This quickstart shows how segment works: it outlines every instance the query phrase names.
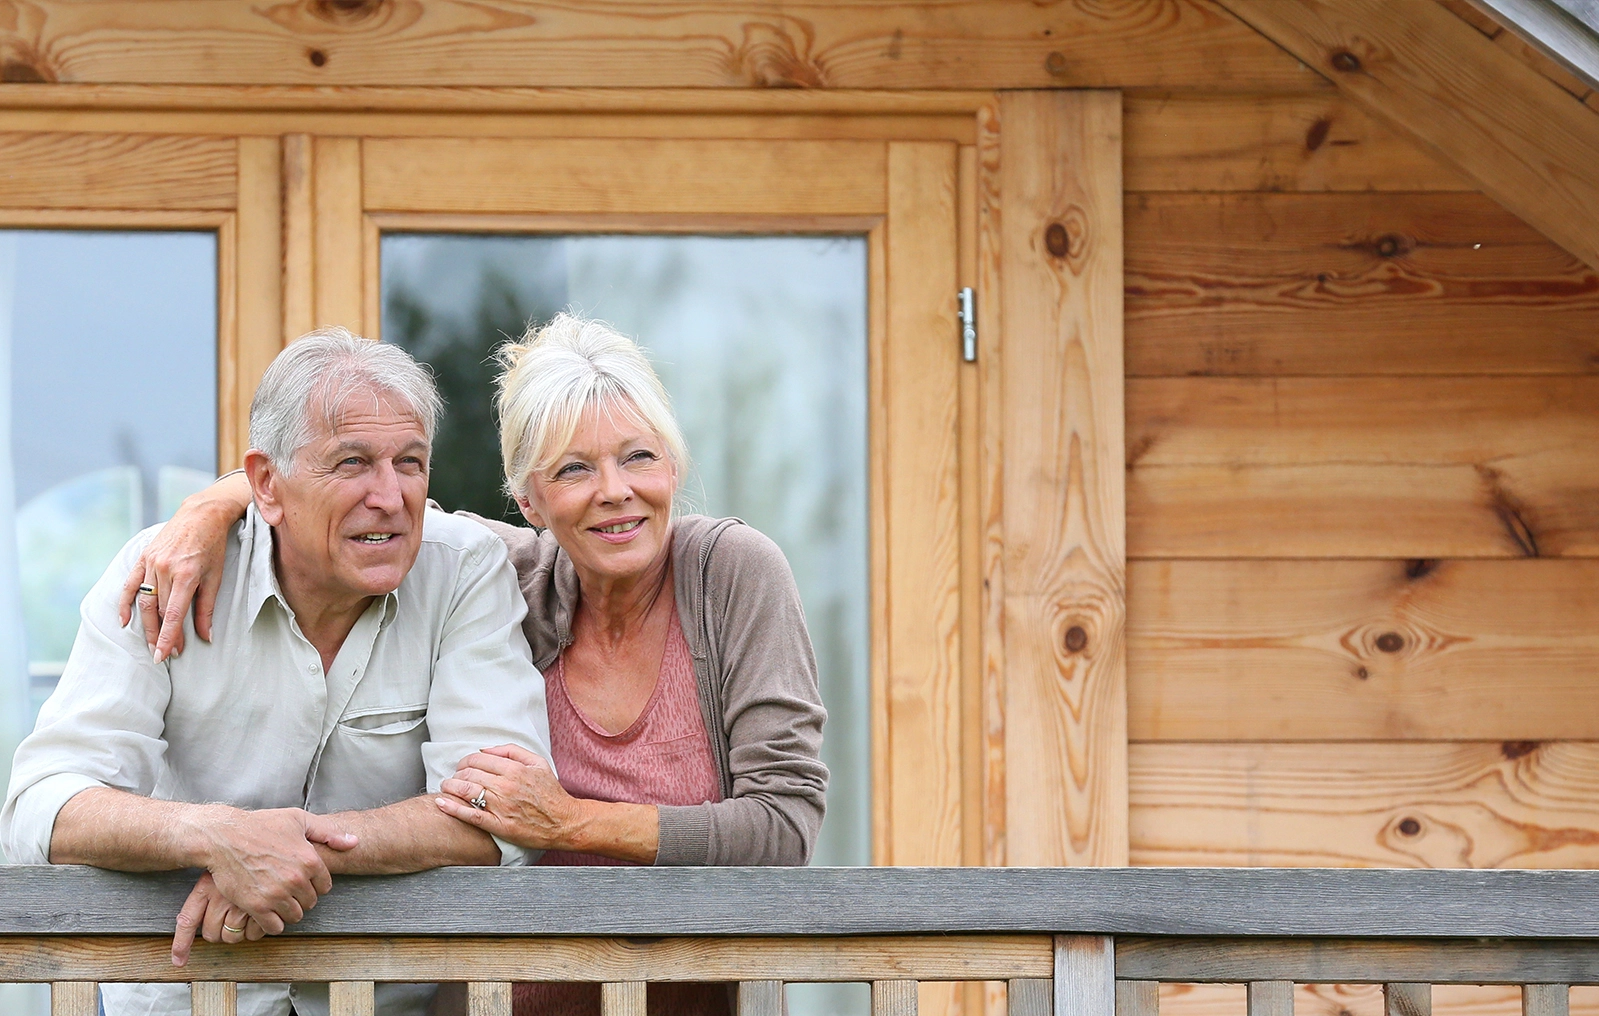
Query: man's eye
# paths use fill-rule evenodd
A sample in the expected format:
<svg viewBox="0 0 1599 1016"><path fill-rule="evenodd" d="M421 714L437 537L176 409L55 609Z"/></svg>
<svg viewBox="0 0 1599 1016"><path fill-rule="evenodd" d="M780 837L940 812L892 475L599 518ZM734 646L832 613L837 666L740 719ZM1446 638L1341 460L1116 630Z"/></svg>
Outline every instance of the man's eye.
<svg viewBox="0 0 1599 1016"><path fill-rule="evenodd" d="M358 457L351 456L343 460L338 464L341 466L359 466L362 464L362 460Z"/></svg>

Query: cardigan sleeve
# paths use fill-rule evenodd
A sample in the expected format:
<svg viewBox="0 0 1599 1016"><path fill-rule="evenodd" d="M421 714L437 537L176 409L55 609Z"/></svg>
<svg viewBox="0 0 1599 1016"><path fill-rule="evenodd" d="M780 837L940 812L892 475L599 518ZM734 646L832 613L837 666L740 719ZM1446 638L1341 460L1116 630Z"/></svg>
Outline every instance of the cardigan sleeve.
<svg viewBox="0 0 1599 1016"><path fill-rule="evenodd" d="M656 865L805 865L812 854L824 814L828 771L819 756L825 712L819 692L815 659L791 569L777 544L750 526L734 525L720 535L708 563L705 594L706 631L716 646L711 659L719 665L722 717L728 750L733 795L723 801L693 806L659 806L660 836Z"/></svg>

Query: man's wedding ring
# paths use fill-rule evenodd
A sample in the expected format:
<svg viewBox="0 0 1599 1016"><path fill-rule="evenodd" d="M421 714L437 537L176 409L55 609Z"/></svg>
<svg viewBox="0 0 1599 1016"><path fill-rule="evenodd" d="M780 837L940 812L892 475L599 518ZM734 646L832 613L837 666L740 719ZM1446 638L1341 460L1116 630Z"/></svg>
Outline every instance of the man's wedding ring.
<svg viewBox="0 0 1599 1016"><path fill-rule="evenodd" d="M224 922L221 929L225 932L239 934L244 934L245 929L241 927L237 928L231 926Z"/></svg>
<svg viewBox="0 0 1599 1016"><path fill-rule="evenodd" d="M475 798L470 801L471 806L480 810L485 809L487 805L486 790L480 789L479 793Z"/></svg>
<svg viewBox="0 0 1599 1016"><path fill-rule="evenodd" d="M139 595L153 596L157 596L157 590L155 586L148 584L141 584L138 588Z"/></svg>

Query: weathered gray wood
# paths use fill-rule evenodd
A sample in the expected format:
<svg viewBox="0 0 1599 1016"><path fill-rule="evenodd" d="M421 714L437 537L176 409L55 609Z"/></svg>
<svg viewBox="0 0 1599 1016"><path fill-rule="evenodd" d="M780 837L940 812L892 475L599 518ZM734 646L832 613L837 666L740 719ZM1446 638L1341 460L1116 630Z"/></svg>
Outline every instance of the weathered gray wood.
<svg viewBox="0 0 1599 1016"><path fill-rule="evenodd" d="M467 984L467 1016L512 1016L512 991L510 982L475 982Z"/></svg>
<svg viewBox="0 0 1599 1016"><path fill-rule="evenodd" d="M51 1016L98 1016L98 985L93 982L56 982L51 984Z"/></svg>
<svg viewBox="0 0 1599 1016"><path fill-rule="evenodd" d="M1055 939L1054 1016L1115 1016L1116 1004L1114 943L1110 937L1093 935L1058 935Z"/></svg>
<svg viewBox="0 0 1599 1016"><path fill-rule="evenodd" d="M344 878L289 934L514 935L834 935L945 932L1026 932L1145 935L1599 938L1599 871L1552 870L1060 868L534 868L449 868L405 876ZM193 874L128 875L75 866L0 867L0 934L166 934L193 882Z"/></svg>
<svg viewBox="0 0 1599 1016"><path fill-rule="evenodd" d="M329 1016L374 1016L375 1004L375 984L371 981L329 982Z"/></svg>
<svg viewBox="0 0 1599 1016"><path fill-rule="evenodd" d="M738 986L737 1001L737 1016L784 1016L784 983L780 980L759 980L757 981L741 981Z"/></svg>
<svg viewBox="0 0 1599 1016"><path fill-rule="evenodd" d="M1292 981L1284 980L1249 981L1247 988L1247 1016L1293 1016L1294 1006L1294 985Z"/></svg>
<svg viewBox="0 0 1599 1016"><path fill-rule="evenodd" d="M1525 983L1522 987L1522 1006L1523 1016L1569 1016L1569 988L1567 984L1559 983Z"/></svg>
<svg viewBox="0 0 1599 1016"><path fill-rule="evenodd" d="M237 1016L237 984L230 982L197 982L191 983L191 1004L193 1016Z"/></svg>
<svg viewBox="0 0 1599 1016"><path fill-rule="evenodd" d="M1599 984L1599 942L1546 940L1455 941L1436 939L1404 941L1340 938L1307 939L1177 938L1117 938L1117 977L1127 979L1206 983L1237 983L1261 978L1307 983L1364 983L1415 982L1467 984L1518 983L1537 981L1582 984Z"/></svg>
<svg viewBox="0 0 1599 1016"><path fill-rule="evenodd" d="M878 980L872 982L871 995L871 1016L917 1016L918 1008L918 982L913 980Z"/></svg>
<svg viewBox="0 0 1599 1016"><path fill-rule="evenodd" d="M1385 1016L1431 1016L1431 1003L1432 987L1430 983L1403 982L1389 982L1384 985L1385 1009Z"/></svg>
<svg viewBox="0 0 1599 1016"><path fill-rule="evenodd" d="M1007 1016L1053 1016L1053 978L1019 978L1009 980L1007 984Z"/></svg>
<svg viewBox="0 0 1599 1016"><path fill-rule="evenodd" d="M1117 980L1116 985L1116 1016L1159 1016L1159 981L1145 981Z"/></svg>

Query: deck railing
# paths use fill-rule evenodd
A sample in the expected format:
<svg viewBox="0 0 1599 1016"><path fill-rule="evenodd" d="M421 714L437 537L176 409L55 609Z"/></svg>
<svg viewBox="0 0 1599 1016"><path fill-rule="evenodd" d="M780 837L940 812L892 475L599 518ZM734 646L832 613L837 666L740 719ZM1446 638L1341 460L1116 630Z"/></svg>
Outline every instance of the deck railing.
<svg viewBox="0 0 1599 1016"><path fill-rule="evenodd" d="M342 878L303 922L280 937L234 947L198 943L187 967L174 969L167 956L173 919L193 880L189 874L125 875L78 867L0 867L0 982L51 982L55 1016L93 1016L97 981L191 982L195 1016L232 1016L237 982L329 982L334 1016L372 1014L374 982L466 982L471 1016L506 1016L514 981L599 981L604 1016L644 1016L648 982L735 981L741 1016L780 1016L784 982L870 982L873 1016L913 1016L919 981L1007 981L1010 1016L1158 1016L1160 982L1247 983L1249 1016L1291 1016L1294 983L1382 983L1389 1016L1429 1016L1432 983L1522 984L1525 1016L1567 1016L1569 985L1599 983L1599 872L1274 869L631 869L607 868L446 869L405 877Z"/></svg>

